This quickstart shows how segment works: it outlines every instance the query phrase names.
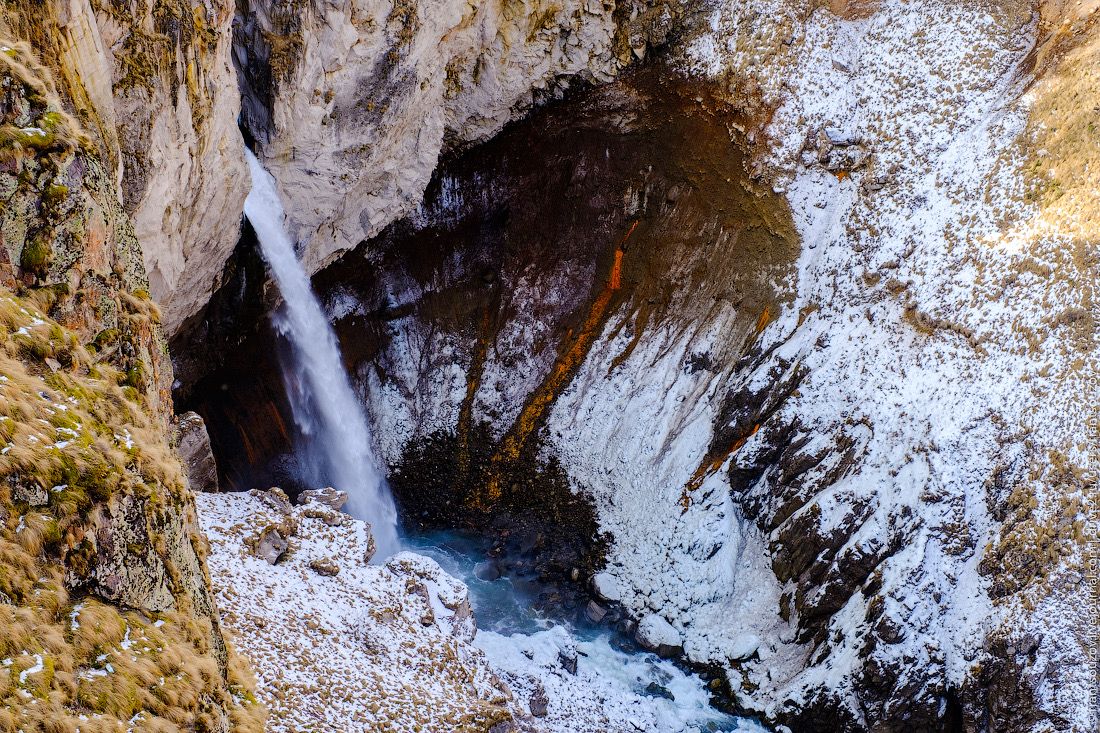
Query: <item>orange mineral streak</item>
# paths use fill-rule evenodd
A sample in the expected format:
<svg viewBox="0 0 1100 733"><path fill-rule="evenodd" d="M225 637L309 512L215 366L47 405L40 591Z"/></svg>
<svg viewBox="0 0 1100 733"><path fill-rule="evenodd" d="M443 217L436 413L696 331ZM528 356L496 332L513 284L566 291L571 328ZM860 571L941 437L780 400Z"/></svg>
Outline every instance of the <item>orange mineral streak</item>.
<svg viewBox="0 0 1100 733"><path fill-rule="evenodd" d="M244 450L250 464L254 465L256 461L256 453L247 434L244 430L238 430Z"/></svg>
<svg viewBox="0 0 1100 733"><path fill-rule="evenodd" d="M621 270L623 257L624 253L622 249L617 249L614 254L614 263L610 275L607 287L613 291L621 289Z"/></svg>
<svg viewBox="0 0 1100 733"><path fill-rule="evenodd" d="M735 439L726 451L709 454L698 467L686 484L682 493L680 503L685 513L691 504L690 493L698 489L706 478L718 471L725 464L727 460L744 446L750 438L760 430L760 424L754 424L751 430Z"/></svg>
<svg viewBox="0 0 1100 733"><path fill-rule="evenodd" d="M576 369L587 355L602 327L609 307L616 292L622 288L622 269L625 250L623 245L639 224L635 221L621 240L615 251L612 266L604 286L594 299L580 328L567 337L568 347L560 354L550 372L534 393L502 441L492 460L494 468L487 482L482 503L492 503L499 499L501 493L499 472L496 468L508 462L517 460L527 442L541 423L548 409L571 379Z"/></svg>
<svg viewBox="0 0 1100 733"><path fill-rule="evenodd" d="M755 334L760 335L770 322L771 318L769 306L765 306L765 307L755 326Z"/></svg>
<svg viewBox="0 0 1100 733"><path fill-rule="evenodd" d="M483 309L479 329L479 335L473 351L470 369L467 375L465 396L460 408L456 433L459 442L458 455L458 468L461 475L465 476L469 470L469 437L473 419L473 404L483 375L490 344L490 331L492 320L490 307L487 303Z"/></svg>
<svg viewBox="0 0 1100 733"><path fill-rule="evenodd" d="M271 415L273 421L287 445L291 444L291 438L282 415L274 403L269 402L267 406L268 410Z"/></svg>
<svg viewBox="0 0 1100 733"><path fill-rule="evenodd" d="M469 430L472 420L472 406L482 378L490 344L490 335L491 317L490 306L486 305L483 309L479 329L479 335L473 351L470 368L467 375L465 396L459 412L458 429L461 438Z"/></svg>
<svg viewBox="0 0 1100 733"><path fill-rule="evenodd" d="M557 359L549 375L535 392L504 440L498 455L511 460L517 459L523 446L531 435L547 409L566 385L573 372L587 354L601 326L608 307L615 292L621 288L621 271L623 251L617 250L608 281L594 300L582 325L569 346Z"/></svg>

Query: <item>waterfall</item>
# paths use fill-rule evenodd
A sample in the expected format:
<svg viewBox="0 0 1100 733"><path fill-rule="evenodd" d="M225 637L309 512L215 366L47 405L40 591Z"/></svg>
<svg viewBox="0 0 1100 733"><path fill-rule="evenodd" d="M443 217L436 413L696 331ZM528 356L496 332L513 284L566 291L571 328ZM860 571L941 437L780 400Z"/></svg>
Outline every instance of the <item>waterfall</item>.
<svg viewBox="0 0 1100 733"><path fill-rule="evenodd" d="M311 287L310 280L298 260L284 224L285 215L273 178L251 152L246 150L253 184L243 210L256 232L261 249L285 302L273 318L277 330L291 345L289 358L282 359L282 370L296 424L304 438L296 448L297 457L309 480L321 485L330 485L349 494L348 511L371 524L379 560L399 550L395 504L373 454L370 430L365 415L344 368L336 335Z"/></svg>

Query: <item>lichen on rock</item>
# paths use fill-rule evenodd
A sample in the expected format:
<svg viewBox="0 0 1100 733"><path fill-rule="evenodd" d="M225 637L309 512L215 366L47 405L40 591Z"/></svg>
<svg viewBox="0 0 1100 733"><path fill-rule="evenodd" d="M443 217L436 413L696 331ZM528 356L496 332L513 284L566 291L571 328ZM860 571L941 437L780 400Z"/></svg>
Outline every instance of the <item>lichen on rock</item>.
<svg viewBox="0 0 1100 733"><path fill-rule="evenodd" d="M150 726L178 726L207 731L260 730L264 709L251 701L249 675L224 640L207 582L204 564L205 547L177 461L168 448L163 423L118 369L84 348L73 334L47 318L32 299L20 299L0 288L0 590L6 599L0 610L7 618L0 644L14 674L0 692L6 699L0 724L24 729L36 725L78 725L90 713L104 726L138 719Z"/></svg>

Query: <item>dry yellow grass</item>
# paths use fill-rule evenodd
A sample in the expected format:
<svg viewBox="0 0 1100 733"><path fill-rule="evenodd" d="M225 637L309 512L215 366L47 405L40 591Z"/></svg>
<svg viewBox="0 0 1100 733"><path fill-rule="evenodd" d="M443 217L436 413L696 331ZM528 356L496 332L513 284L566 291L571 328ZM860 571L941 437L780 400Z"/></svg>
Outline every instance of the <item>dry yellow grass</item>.
<svg viewBox="0 0 1100 733"><path fill-rule="evenodd" d="M177 461L166 443L162 425L150 412L128 374L118 371L41 313L36 304L0 288L0 630L0 731L115 731L129 727L145 731L263 730L264 710L252 696L253 680L232 652L224 677L211 644L210 621L194 614L181 597L173 610L157 613L120 609L80 590L95 561L86 541L93 514L114 496L123 493L142 498L149 509L189 512L191 504ZM155 310L141 297L124 298L130 318L155 318Z"/></svg>

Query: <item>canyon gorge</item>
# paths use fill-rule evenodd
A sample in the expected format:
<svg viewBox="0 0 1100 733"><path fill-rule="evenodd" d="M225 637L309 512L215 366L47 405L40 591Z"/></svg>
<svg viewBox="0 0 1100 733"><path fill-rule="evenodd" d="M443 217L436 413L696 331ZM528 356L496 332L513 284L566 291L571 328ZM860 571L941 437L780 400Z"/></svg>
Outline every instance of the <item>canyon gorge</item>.
<svg viewBox="0 0 1100 733"><path fill-rule="evenodd" d="M7 0L0 16L0 691L0 731L948 731L1094 732L1100 725L1096 295L1100 153L1100 4L1092 0L504 0L482 3L453 0Z"/></svg>

